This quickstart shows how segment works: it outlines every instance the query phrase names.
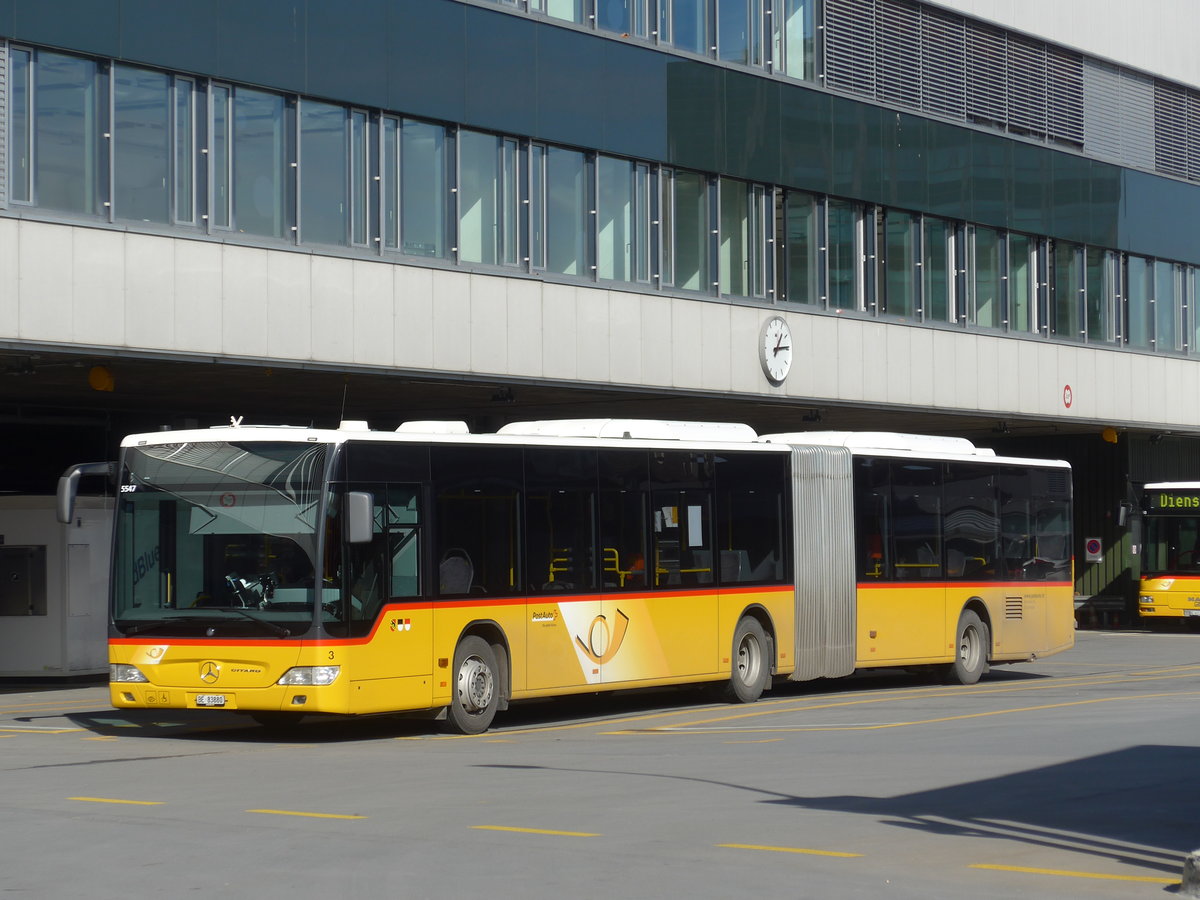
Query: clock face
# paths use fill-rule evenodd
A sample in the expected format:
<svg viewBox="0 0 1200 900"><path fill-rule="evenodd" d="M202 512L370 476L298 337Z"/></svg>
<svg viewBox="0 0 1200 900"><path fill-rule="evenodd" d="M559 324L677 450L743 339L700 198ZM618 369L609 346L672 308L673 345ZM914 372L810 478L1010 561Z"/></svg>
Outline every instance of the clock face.
<svg viewBox="0 0 1200 900"><path fill-rule="evenodd" d="M783 382L791 367L793 351L790 329L783 318L776 316L768 320L762 328L760 343L760 358L765 375L772 383L777 385Z"/></svg>

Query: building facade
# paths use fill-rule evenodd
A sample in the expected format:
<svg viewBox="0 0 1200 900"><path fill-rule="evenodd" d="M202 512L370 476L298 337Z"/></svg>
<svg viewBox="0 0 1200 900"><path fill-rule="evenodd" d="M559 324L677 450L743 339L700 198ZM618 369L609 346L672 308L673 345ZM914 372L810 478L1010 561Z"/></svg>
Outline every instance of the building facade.
<svg viewBox="0 0 1200 900"><path fill-rule="evenodd" d="M1145 480L1200 476L1200 232L1200 66L1188 44L1198 19L1191 0L1108 2L1009 0L392 0L158 3L153 0L0 0L0 361L7 375L0 398L21 459L5 490L44 493L62 466L113 449L121 432L182 422L219 423L231 416L329 424L345 413L391 428L405 418L465 418L484 429L518 418L601 414L739 420L765 431L829 427L961 433L981 444L1070 459L1077 467L1078 535L1104 538L1105 559L1087 564L1076 548L1078 593L1131 598L1139 532L1125 514ZM776 314L786 321L794 364L783 373L764 364L763 327Z"/></svg>

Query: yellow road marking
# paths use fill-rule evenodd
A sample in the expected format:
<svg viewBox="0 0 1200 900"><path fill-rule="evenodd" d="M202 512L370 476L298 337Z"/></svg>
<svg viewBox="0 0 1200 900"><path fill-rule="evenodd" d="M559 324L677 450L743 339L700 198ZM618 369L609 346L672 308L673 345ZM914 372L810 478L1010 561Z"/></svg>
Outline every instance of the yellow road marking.
<svg viewBox="0 0 1200 900"><path fill-rule="evenodd" d="M847 858L860 857L864 854L846 852L821 850L806 848L783 847L775 846L727 843L715 845L718 847L736 849L765 851Z"/></svg>
<svg viewBox="0 0 1200 900"><path fill-rule="evenodd" d="M30 734L62 734L82 731L85 729L77 728L52 728L32 726L26 727L0 726L0 732L6 732ZM14 736L10 734L8 736Z"/></svg>
<svg viewBox="0 0 1200 900"><path fill-rule="evenodd" d="M75 801L129 805L139 805L144 806L159 805L163 805L164 801L145 801L110 798L86 797L70 797L66 799Z"/></svg>
<svg viewBox="0 0 1200 900"><path fill-rule="evenodd" d="M728 741L722 742L726 744L761 744L775 742L779 742L783 740L782 738L772 738L768 739L746 740Z"/></svg>
<svg viewBox="0 0 1200 900"><path fill-rule="evenodd" d="M546 835L561 836L584 837L597 837L601 834L556 830L552 830L518 827L483 825L470 826L477 830L487 830L524 833Z"/></svg>
<svg viewBox="0 0 1200 900"><path fill-rule="evenodd" d="M1179 884L1179 878L1166 878L1151 876L1140 876L1108 874L1014 866L983 864L973 864L968 868L1056 876L1092 879L1124 881L1173 885Z"/></svg>
<svg viewBox="0 0 1200 900"><path fill-rule="evenodd" d="M271 809L251 809L245 811L248 813L282 815L289 816L336 819L364 819L368 817L361 815L339 814L322 813L299 811L294 811Z"/></svg>

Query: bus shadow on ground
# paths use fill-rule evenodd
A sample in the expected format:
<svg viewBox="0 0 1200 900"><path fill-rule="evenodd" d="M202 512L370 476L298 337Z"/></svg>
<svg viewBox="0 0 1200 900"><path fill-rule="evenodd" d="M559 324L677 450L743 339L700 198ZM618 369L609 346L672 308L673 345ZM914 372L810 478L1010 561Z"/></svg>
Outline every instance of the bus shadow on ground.
<svg viewBox="0 0 1200 900"><path fill-rule="evenodd" d="M1194 795L1180 784L1200 767L1200 747L1143 745L1082 759L954 786L882 798L846 795L818 797L782 796L765 801L799 808L869 815L885 824L943 835L993 839L1086 854L1099 858L1178 876L1184 858L1197 842Z"/></svg>

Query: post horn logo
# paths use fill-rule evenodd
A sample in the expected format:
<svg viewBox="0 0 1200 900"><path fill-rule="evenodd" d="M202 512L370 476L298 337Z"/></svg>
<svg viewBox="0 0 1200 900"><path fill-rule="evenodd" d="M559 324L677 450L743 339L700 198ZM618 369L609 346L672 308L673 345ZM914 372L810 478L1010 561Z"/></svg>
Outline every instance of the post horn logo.
<svg viewBox="0 0 1200 900"><path fill-rule="evenodd" d="M620 648L628 628L629 617L618 609L611 633L605 615L599 615L594 618L588 630L587 643L577 635L575 639L582 652L594 663L600 665L607 663L614 657Z"/></svg>
<svg viewBox="0 0 1200 900"><path fill-rule="evenodd" d="M219 679L220 673L220 665L212 661L206 661L201 664L199 670L200 679L207 684L213 684Z"/></svg>

